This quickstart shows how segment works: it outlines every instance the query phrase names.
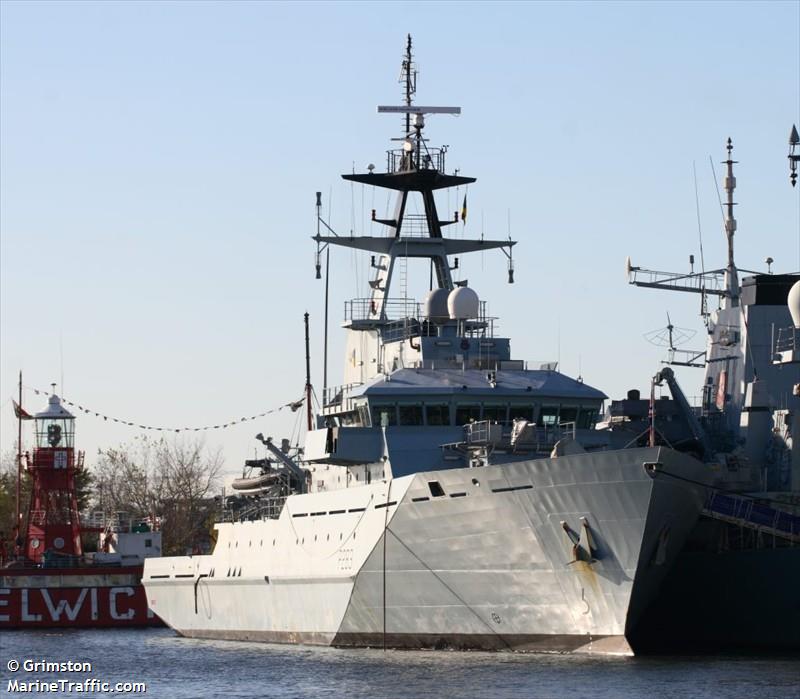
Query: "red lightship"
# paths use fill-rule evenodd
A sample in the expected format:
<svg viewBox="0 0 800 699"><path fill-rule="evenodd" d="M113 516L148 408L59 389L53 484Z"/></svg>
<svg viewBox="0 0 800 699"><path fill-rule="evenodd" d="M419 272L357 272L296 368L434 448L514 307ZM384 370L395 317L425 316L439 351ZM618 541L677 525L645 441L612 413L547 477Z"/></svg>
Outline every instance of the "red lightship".
<svg viewBox="0 0 800 699"><path fill-rule="evenodd" d="M76 476L84 467L84 454L74 450L74 416L63 407L57 394L50 395L47 410L31 416L22 409L20 376L20 405L15 405L19 424L19 445L21 441L23 420L32 420L35 425L35 446L32 456L18 452L16 524L11 541L4 542L0 532L0 629L18 629L60 627L143 627L163 624L149 609L141 580L144 558L161 554L161 532L150 530L146 523L125 527L116 523L99 527L82 526L77 503ZM30 501L26 516L22 514L20 504L22 472L27 473L31 483ZM83 553L82 533L100 532L100 552Z"/></svg>

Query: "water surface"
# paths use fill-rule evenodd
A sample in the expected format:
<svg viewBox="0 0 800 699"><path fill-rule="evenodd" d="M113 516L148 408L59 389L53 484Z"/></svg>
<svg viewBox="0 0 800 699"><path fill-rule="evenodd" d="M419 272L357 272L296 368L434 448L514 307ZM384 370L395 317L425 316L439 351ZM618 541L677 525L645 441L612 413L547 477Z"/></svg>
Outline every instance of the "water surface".
<svg viewBox="0 0 800 699"><path fill-rule="evenodd" d="M704 656L631 658L569 655L471 652L354 650L184 639L165 629L95 631L97 630L0 632L0 696L55 696L43 693L7 694L8 678L27 680L87 679L87 673L10 673L7 668L8 659L28 659L53 661L88 660L93 664L91 676L106 682L147 682L147 696L169 699L195 699L201 697L258 698L332 697L352 699L374 699L383 697L456 698L495 697L621 699L633 698L664 699L741 697L749 699L800 698L800 660L794 656ZM97 692L87 696L138 696Z"/></svg>

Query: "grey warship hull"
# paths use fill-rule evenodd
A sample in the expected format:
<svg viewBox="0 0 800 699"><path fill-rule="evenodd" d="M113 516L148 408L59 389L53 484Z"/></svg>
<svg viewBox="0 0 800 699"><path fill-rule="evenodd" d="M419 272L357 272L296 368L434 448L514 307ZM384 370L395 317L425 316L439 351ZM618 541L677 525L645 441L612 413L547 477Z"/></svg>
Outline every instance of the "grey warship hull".
<svg viewBox="0 0 800 699"><path fill-rule="evenodd" d="M426 473L344 491L291 496L279 519L218 525L220 539L213 555L147 561L144 580L150 603L162 619L186 637L355 646L632 653L629 637L653 600L701 510L705 495L701 463L684 455L660 448L566 456L477 469L468 468Z"/></svg>
<svg viewBox="0 0 800 699"><path fill-rule="evenodd" d="M800 602L797 597L797 584L800 579L800 548L783 547L738 551L682 551L665 580L660 593L645 613L637 627L633 641L637 649L650 653L739 651L797 651L800 647Z"/></svg>

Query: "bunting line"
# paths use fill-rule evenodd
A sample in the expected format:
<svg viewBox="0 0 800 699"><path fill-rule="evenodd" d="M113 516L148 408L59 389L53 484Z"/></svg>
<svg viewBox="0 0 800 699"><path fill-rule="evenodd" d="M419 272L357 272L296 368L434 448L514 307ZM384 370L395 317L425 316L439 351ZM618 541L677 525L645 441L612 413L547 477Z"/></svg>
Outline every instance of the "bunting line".
<svg viewBox="0 0 800 699"><path fill-rule="evenodd" d="M170 432L196 432L229 428L247 422L253 421L288 408L294 413L305 404L305 397L255 415L238 418L225 423L214 425L208 425L200 427L167 427L146 425L110 416L73 402L61 396L61 402L86 414L111 422L144 430ZM31 390L37 395L51 396L51 392L25 385L26 389Z"/></svg>

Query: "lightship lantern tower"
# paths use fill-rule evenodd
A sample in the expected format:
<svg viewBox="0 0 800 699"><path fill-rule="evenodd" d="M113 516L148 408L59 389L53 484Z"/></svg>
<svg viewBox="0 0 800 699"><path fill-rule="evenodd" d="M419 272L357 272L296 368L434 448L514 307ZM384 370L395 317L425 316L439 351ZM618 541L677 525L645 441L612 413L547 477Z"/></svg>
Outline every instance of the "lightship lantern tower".
<svg viewBox="0 0 800 699"><path fill-rule="evenodd" d="M74 416L63 407L59 397L54 394L50 396L47 409L35 415L35 446L32 458L27 465L27 470L33 481L27 523L27 535L25 539L25 556L38 565L46 557L51 558L54 565L61 561L67 564L74 558L82 555L82 549L76 489L76 475L83 465L83 452L76 453L74 447Z"/></svg>

